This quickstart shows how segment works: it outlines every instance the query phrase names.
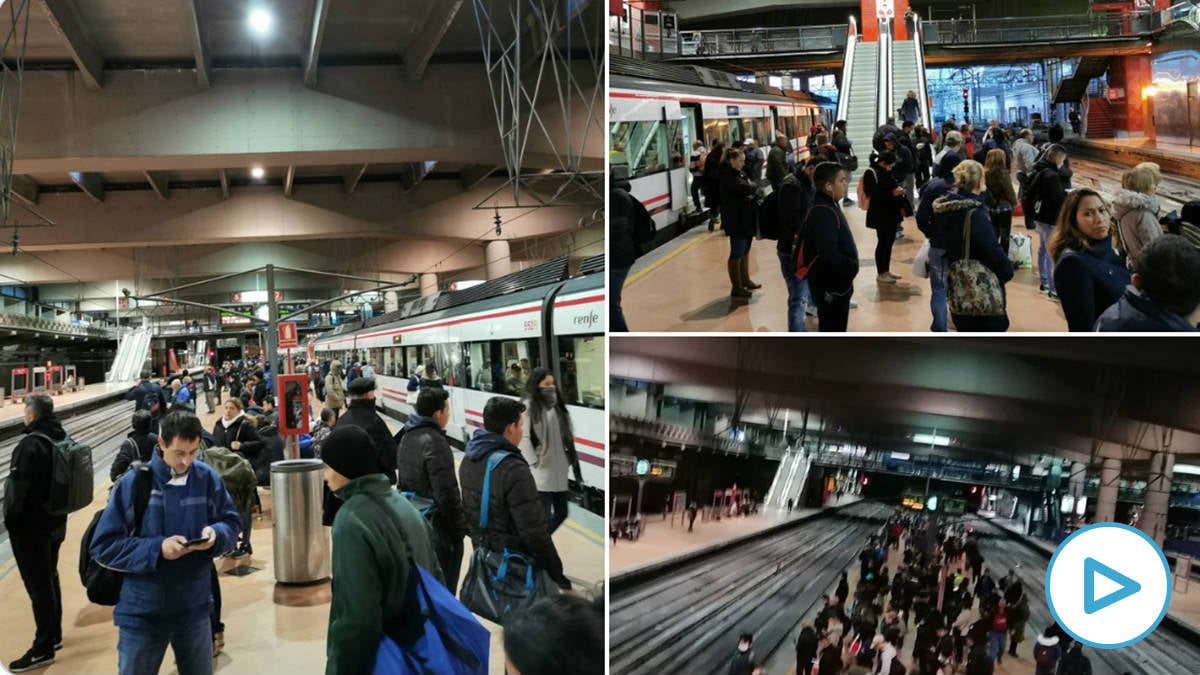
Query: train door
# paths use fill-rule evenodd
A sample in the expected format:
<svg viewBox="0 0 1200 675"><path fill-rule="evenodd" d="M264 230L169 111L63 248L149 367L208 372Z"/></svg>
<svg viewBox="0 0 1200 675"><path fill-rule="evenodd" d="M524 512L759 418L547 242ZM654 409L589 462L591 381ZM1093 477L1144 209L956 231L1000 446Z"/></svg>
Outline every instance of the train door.
<svg viewBox="0 0 1200 675"><path fill-rule="evenodd" d="M1189 145L1193 147L1200 147L1200 81L1187 82L1186 98L1189 123Z"/></svg>
<svg viewBox="0 0 1200 675"><path fill-rule="evenodd" d="M694 103L681 103L683 146L689 158L688 170L684 174L686 194L691 194L693 178L690 169L690 156L694 142L698 140L704 143L707 148L712 142L705 138L703 125L699 105ZM701 204L697 203L695 208L699 209Z"/></svg>

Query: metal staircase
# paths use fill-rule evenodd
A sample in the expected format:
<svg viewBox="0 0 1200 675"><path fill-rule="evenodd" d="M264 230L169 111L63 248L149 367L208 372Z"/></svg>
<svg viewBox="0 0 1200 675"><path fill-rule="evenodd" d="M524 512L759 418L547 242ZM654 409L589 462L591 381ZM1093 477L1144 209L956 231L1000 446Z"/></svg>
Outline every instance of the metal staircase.
<svg viewBox="0 0 1200 675"><path fill-rule="evenodd" d="M151 331L143 329L131 333L124 338L119 347L112 367L106 375L106 382L119 383L132 382L138 380L142 369L147 366L150 356L150 349L152 337Z"/></svg>
<svg viewBox="0 0 1200 675"><path fill-rule="evenodd" d="M1103 76L1108 69L1111 57L1103 56L1081 57L1071 77L1063 79L1054 95L1053 104L1070 103L1079 103L1086 94L1089 83L1094 78Z"/></svg>

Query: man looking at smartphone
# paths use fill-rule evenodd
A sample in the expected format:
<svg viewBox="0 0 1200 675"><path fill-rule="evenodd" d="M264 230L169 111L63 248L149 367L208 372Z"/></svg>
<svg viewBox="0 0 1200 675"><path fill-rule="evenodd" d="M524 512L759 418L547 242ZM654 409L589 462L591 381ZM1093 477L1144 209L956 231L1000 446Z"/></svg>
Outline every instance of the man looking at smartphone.
<svg viewBox="0 0 1200 675"><path fill-rule="evenodd" d="M179 675L211 675L213 666L210 615L212 608L212 558L234 547L242 524L231 499L216 471L197 460L202 430L198 417L187 411L175 411L163 418L159 434L160 453L154 453L148 468L152 475L150 497L141 525L133 522L136 471L129 471L117 483L92 539L91 554L101 565L124 573L124 581L114 613L114 624L119 627L118 666L119 675L141 675L159 672L168 644L173 648Z"/></svg>

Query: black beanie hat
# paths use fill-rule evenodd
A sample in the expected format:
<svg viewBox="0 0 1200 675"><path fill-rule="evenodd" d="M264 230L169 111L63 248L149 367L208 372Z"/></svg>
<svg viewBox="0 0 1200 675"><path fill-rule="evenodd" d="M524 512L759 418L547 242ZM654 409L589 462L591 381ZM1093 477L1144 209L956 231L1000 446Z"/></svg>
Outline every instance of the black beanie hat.
<svg viewBox="0 0 1200 675"><path fill-rule="evenodd" d="M322 458L326 465L348 479L352 479L375 473L381 473L375 445L369 434L360 427L349 425L337 425L327 438L322 448Z"/></svg>

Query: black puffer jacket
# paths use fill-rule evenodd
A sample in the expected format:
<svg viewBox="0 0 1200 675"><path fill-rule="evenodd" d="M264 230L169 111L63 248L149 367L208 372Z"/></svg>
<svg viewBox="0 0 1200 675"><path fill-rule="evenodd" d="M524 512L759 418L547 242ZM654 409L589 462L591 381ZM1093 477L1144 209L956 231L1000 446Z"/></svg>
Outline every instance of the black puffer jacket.
<svg viewBox="0 0 1200 675"><path fill-rule="evenodd" d="M335 426L357 426L365 430L373 439L378 457L380 472L387 476L391 485L396 484L396 445L392 434L377 412L374 399L356 399L349 402L346 412L341 415Z"/></svg>
<svg viewBox="0 0 1200 675"><path fill-rule="evenodd" d="M630 194L630 183L626 180L612 180L610 190L609 232L610 246L610 259L613 267L620 269L631 267L642 252L642 246L655 238L655 229L652 219L644 205Z"/></svg>
<svg viewBox="0 0 1200 675"><path fill-rule="evenodd" d="M23 430L24 435L13 450L10 473L5 486L4 504L5 510L5 526L10 532L19 533L27 532L45 534L65 528L67 516L47 514L46 505L49 497L52 475L52 444L33 433L44 434L55 442L60 441L68 436L54 413L33 422Z"/></svg>
<svg viewBox="0 0 1200 675"><path fill-rule="evenodd" d="M1066 197L1065 187L1058 168L1046 158L1035 164L1031 177L1032 183L1030 200L1036 208L1033 219L1038 222L1050 225L1055 225L1060 211Z"/></svg>
<svg viewBox="0 0 1200 675"><path fill-rule="evenodd" d="M468 534L459 487L454 465L454 459L444 431L431 419L414 414L410 415L397 451L398 487L401 491L411 491L422 497L433 499L436 505L434 524L440 536L447 540L459 540Z"/></svg>
<svg viewBox="0 0 1200 675"><path fill-rule="evenodd" d="M561 586L570 587L563 573L563 564L547 529L545 512L529 467L519 450L500 435L479 429L467 445L465 457L459 468L464 510L472 540L490 550L500 551L506 548L529 556ZM483 481L486 473L488 456L497 451L507 451L515 456L506 458L493 472L489 503L489 519L486 530L479 528L483 491Z"/></svg>
<svg viewBox="0 0 1200 675"><path fill-rule="evenodd" d="M118 478L126 472L135 460L148 463L151 459L158 442L158 436L153 433L139 434L135 432L130 432L122 443L115 458L110 470L110 478L115 485Z"/></svg>
<svg viewBox="0 0 1200 675"><path fill-rule="evenodd" d="M875 228L879 226L889 226L900 223L903 219L898 198L892 193L898 185L894 174L878 164L873 164L863 175L861 179L864 185L863 190L869 196L870 204L866 216L866 225L870 228Z"/></svg>
<svg viewBox="0 0 1200 675"><path fill-rule="evenodd" d="M729 236L747 238L755 236L757 232L757 221L753 198L757 190L757 185L741 171L735 169L729 163L723 163L720 170L720 205L722 228Z"/></svg>

